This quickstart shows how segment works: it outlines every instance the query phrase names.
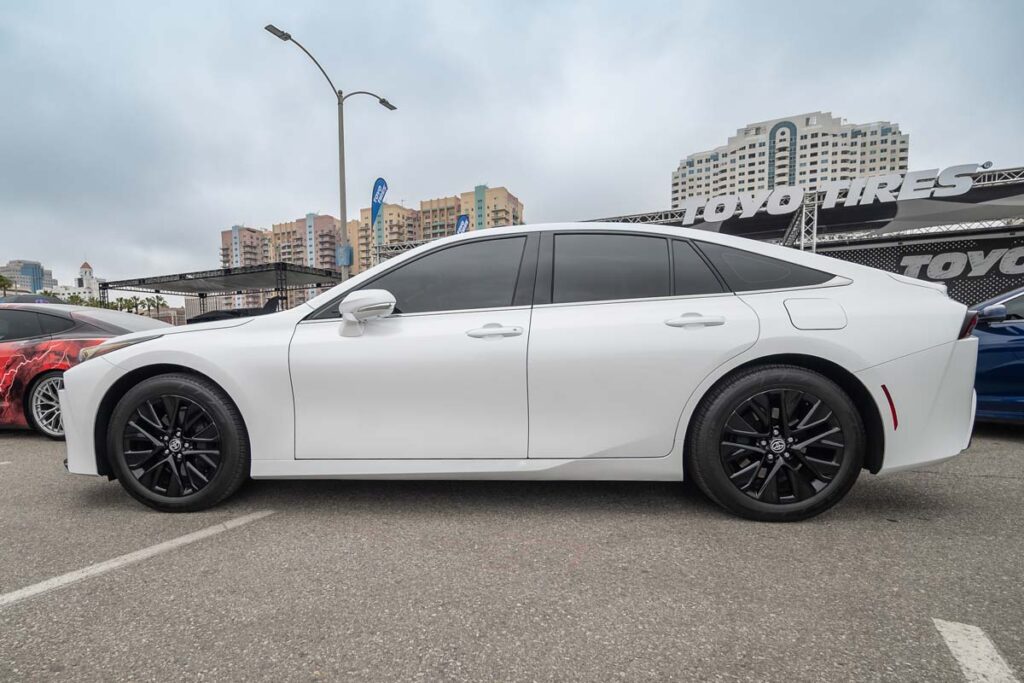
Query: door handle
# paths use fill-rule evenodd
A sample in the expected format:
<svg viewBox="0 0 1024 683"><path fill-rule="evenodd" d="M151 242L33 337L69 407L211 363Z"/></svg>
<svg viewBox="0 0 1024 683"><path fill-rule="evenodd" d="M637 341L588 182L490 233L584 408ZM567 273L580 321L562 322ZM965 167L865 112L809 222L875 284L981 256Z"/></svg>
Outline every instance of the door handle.
<svg viewBox="0 0 1024 683"><path fill-rule="evenodd" d="M516 326L504 326L498 323L487 323L483 327L470 330L465 333L472 338L491 338L521 336L524 328Z"/></svg>
<svg viewBox="0 0 1024 683"><path fill-rule="evenodd" d="M725 324L725 317L704 315L694 312L683 313L680 317L670 319L665 321L666 325L679 328L704 327L720 326Z"/></svg>

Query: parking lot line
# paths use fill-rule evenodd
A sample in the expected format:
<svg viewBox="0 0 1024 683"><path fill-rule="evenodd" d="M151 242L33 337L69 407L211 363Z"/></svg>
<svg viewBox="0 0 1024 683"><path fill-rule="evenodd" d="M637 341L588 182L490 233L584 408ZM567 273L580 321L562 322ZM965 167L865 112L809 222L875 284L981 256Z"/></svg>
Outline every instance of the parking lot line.
<svg viewBox="0 0 1024 683"><path fill-rule="evenodd" d="M218 534L271 515L275 511L262 511L246 515L130 553L71 572L4 594L0 596L0 609L15 603L116 569Z"/></svg>
<svg viewBox="0 0 1024 683"><path fill-rule="evenodd" d="M1008 664L999 653L994 644L980 628L972 625L933 619L936 626L959 665L966 679L971 683L1019 683Z"/></svg>
<svg viewBox="0 0 1024 683"><path fill-rule="evenodd" d="M0 461L0 466L12 464L11 461L2 461L1 463Z"/></svg>

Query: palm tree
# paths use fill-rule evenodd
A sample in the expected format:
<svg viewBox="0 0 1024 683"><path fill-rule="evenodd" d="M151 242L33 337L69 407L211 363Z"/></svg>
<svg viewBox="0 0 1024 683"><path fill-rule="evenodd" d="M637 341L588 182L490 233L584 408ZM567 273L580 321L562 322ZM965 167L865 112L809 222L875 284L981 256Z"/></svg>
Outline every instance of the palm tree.
<svg viewBox="0 0 1024 683"><path fill-rule="evenodd" d="M137 296L133 296L128 299L129 305L135 314L138 314L139 309L143 302L141 298Z"/></svg>
<svg viewBox="0 0 1024 683"><path fill-rule="evenodd" d="M159 317L160 311L160 307L163 306L165 307L168 306L168 302L160 295L155 295L153 298L157 316Z"/></svg>
<svg viewBox="0 0 1024 683"><path fill-rule="evenodd" d="M126 310L130 307L130 302L126 299L122 297L117 297L114 303L115 308L119 311Z"/></svg>
<svg viewBox="0 0 1024 683"><path fill-rule="evenodd" d="M147 313L152 318L152 311L154 307L155 303L153 297L146 297L143 301L143 305L146 307Z"/></svg>
<svg viewBox="0 0 1024 683"><path fill-rule="evenodd" d="M13 288L14 284L11 280L4 276L0 275L0 291L2 291L2 296L7 296L7 290Z"/></svg>
<svg viewBox="0 0 1024 683"><path fill-rule="evenodd" d="M68 304L75 305L81 305L85 303L85 301L79 294L75 293L68 296L66 300Z"/></svg>

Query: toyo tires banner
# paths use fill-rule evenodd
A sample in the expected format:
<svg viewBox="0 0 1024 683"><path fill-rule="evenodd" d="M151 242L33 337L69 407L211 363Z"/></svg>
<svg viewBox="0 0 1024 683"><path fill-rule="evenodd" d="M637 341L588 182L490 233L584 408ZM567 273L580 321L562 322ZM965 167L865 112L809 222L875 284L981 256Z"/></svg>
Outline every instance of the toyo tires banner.
<svg viewBox="0 0 1024 683"><path fill-rule="evenodd" d="M819 243L818 253L848 261L946 285L950 296L957 301L970 305L986 300L1007 291L1024 286L1024 233L1008 232L1003 228L998 234L976 234L969 236L933 236L889 240L872 243L830 245Z"/></svg>

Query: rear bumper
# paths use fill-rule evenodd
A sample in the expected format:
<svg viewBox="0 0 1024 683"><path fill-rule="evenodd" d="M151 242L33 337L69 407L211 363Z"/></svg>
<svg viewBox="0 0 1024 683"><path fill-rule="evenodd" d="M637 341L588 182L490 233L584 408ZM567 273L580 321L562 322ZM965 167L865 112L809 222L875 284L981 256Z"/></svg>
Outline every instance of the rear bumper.
<svg viewBox="0 0 1024 683"><path fill-rule="evenodd" d="M971 337L938 346L861 371L857 375L872 394L882 419L885 436L885 451L881 472L893 472L937 463L956 456L969 446L976 412L976 396L973 388L977 357L977 338ZM892 400L892 408L883 386L887 389Z"/></svg>

